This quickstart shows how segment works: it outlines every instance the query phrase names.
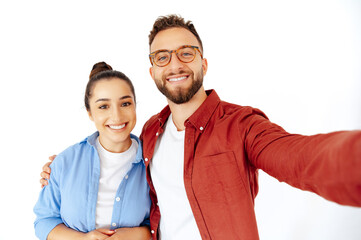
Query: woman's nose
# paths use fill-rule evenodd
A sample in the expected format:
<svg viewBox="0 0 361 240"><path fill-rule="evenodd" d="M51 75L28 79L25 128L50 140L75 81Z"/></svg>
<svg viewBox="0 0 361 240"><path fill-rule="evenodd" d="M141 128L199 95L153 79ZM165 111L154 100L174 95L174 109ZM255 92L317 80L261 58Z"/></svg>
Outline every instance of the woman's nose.
<svg viewBox="0 0 361 240"><path fill-rule="evenodd" d="M121 109L117 107L113 108L111 116L112 120L118 121L121 120L122 115L121 113Z"/></svg>

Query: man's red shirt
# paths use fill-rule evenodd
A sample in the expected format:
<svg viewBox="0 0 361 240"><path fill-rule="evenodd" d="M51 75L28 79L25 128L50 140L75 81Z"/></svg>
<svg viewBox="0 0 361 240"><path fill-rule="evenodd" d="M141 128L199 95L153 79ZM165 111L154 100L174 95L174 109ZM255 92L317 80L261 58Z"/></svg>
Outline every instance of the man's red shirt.
<svg viewBox="0 0 361 240"><path fill-rule="evenodd" d="M279 126L269 121L265 114L258 109L231 104L220 100L215 90L207 91L208 97L192 116L185 121L184 178L185 189L198 227L203 239L259 239L254 209L254 200L258 191L258 168L281 181L303 190L311 191L329 200L342 204L361 207L361 131L347 131L309 136L288 133ZM171 112L168 106L158 114L153 116L144 126L141 136L143 143L143 154L147 169L147 179L150 186L150 193L152 204L150 219L153 238L157 239L157 231L161 215L157 203L157 198L150 174L149 163L152 159L157 138L162 134L164 126Z"/></svg>

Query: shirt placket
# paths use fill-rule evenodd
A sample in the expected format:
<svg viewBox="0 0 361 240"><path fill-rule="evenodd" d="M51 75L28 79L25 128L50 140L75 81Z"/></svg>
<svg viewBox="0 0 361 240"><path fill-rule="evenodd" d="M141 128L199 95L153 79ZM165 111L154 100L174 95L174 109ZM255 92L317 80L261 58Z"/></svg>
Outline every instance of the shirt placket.
<svg viewBox="0 0 361 240"><path fill-rule="evenodd" d="M146 152L144 156L144 161L146 166L147 172L147 176L150 189L151 189L150 194L154 210L154 215L152 215L153 220L151 221L152 225L151 233L154 239L154 234L158 235L158 230L160 218L160 214L157 197L156 194L151 194L156 192L153 183L150 177L151 176L150 171L150 167L149 165L152 158L153 158L155 146L159 137L163 132L162 124L157 130L154 136L152 143L151 143L153 152Z"/></svg>
<svg viewBox="0 0 361 240"><path fill-rule="evenodd" d="M204 128L201 126L198 132L195 127L189 122L187 122L186 125L185 139L184 152L184 182L186 191L194 217L196 221L198 227L202 238L206 240L211 239L200 208L199 206L192 187L192 178L194 159L194 153L196 142Z"/></svg>
<svg viewBox="0 0 361 240"><path fill-rule="evenodd" d="M121 222L122 222L120 218L122 211L122 206L124 201L124 197L125 191L128 181L128 179L134 166L134 162L132 166L132 167L124 177L119 186L115 196L113 207L112 218L111 225L111 229L113 230L120 227Z"/></svg>

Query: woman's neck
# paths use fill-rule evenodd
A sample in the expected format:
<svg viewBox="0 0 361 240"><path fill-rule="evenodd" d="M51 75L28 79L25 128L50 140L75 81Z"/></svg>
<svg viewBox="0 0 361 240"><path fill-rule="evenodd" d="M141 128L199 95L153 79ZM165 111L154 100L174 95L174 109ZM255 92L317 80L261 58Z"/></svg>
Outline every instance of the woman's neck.
<svg viewBox="0 0 361 240"><path fill-rule="evenodd" d="M109 152L116 153L120 153L124 152L128 150L132 144L132 139L131 141L130 135L125 141L117 142L111 142L110 140L102 138L102 136L99 136L99 142L104 149Z"/></svg>

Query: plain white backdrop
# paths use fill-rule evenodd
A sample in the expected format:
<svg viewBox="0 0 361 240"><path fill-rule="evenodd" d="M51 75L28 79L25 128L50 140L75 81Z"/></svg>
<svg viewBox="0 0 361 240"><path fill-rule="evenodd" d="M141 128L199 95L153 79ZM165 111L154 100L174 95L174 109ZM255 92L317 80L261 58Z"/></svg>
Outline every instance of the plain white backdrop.
<svg viewBox="0 0 361 240"><path fill-rule="evenodd" d="M188 0L178 1L1 1L0 6L0 98L1 156L0 179L1 188L0 207L0 239L35 239L33 224L35 217L32 211L40 190L39 180L41 168L51 154L56 154L96 130L88 118L83 103L83 94L92 65L99 61L105 61L131 78L136 88L138 121L134 133L139 135L145 121L164 107L166 102L149 76L148 35L154 21L159 16L175 13L193 21L203 41L204 55L208 60L209 69L203 83L207 89L216 89L222 99L236 104L257 107L266 113L270 119L292 133L311 134L342 130L361 129L361 0L251 1L192 1ZM361 239L361 209L335 204L311 193L297 190L260 172L260 191L256 201L256 214L261 239L287 240L292 239L332 240L341 239Z"/></svg>

